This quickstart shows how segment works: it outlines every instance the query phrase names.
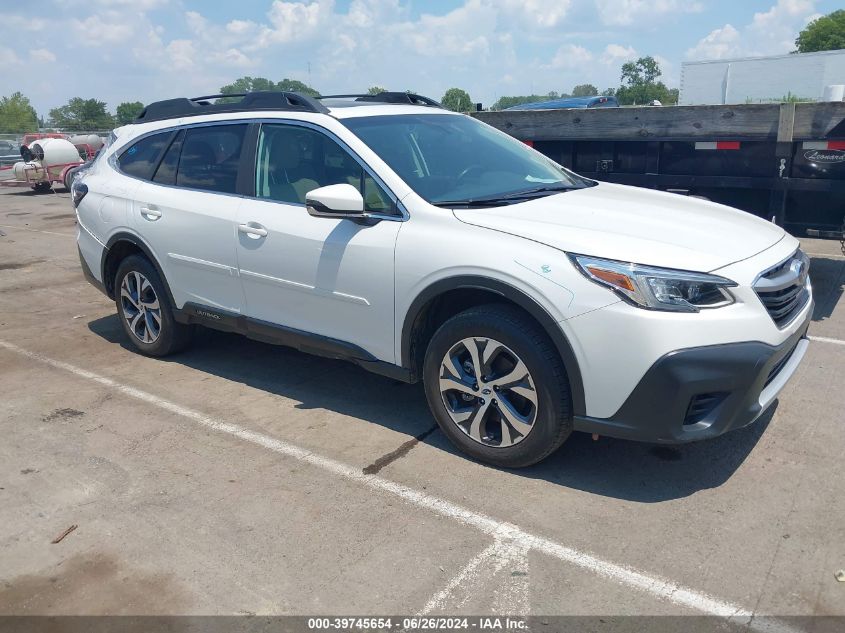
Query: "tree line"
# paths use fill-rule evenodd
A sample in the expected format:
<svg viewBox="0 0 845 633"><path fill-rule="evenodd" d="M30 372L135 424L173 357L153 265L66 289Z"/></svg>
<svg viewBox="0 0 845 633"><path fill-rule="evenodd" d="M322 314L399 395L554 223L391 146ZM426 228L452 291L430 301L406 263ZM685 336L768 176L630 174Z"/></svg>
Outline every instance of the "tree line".
<svg viewBox="0 0 845 633"><path fill-rule="evenodd" d="M145 107L141 102L123 102L118 105L114 114L109 113L106 108L106 103L93 98L85 99L79 97L71 98L67 104L50 110L47 120L39 116L27 97L20 92L16 92L9 96L0 98L0 133L16 133L36 131L40 128L50 127L70 131L106 130L132 122Z"/></svg>

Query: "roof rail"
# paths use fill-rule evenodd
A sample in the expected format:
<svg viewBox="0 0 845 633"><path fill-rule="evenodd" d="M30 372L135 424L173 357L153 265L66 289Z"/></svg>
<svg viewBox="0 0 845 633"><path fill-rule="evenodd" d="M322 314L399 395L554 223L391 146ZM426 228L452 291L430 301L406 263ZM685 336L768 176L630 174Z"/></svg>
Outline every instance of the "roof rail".
<svg viewBox="0 0 845 633"><path fill-rule="evenodd" d="M193 98L177 98L155 102L146 106L134 123L142 123L167 119L197 116L208 114L246 112L259 110L328 113L328 109L314 98L295 92L271 91L257 91L245 93L209 95ZM212 99L228 98L240 96L241 100L236 102L212 103Z"/></svg>
<svg viewBox="0 0 845 633"><path fill-rule="evenodd" d="M398 92L384 91L377 94L350 94L322 95L317 99L334 99L351 98L357 101L396 104L406 104L428 106L442 108L443 106L438 102L427 97L412 93L406 92Z"/></svg>

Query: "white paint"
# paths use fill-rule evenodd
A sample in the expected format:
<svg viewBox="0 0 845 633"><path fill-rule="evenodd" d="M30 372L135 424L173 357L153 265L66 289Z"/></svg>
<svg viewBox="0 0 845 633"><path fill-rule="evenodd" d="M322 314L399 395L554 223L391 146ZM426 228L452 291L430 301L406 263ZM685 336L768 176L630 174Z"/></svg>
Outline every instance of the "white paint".
<svg viewBox="0 0 845 633"><path fill-rule="evenodd" d="M812 341L827 343L845 346L845 340L843 340L832 338L812 336L807 337Z"/></svg>
<svg viewBox="0 0 845 633"><path fill-rule="evenodd" d="M830 258L845 258L845 255L834 254L830 253L805 253L808 255L813 257Z"/></svg>
<svg viewBox="0 0 845 633"><path fill-rule="evenodd" d="M444 588L433 596L420 611L420 615L428 615L434 611L444 609L448 603L455 606L453 593L460 588L475 587L482 566L501 549L502 540L496 539L493 543L473 557L456 575L451 578ZM463 595L468 596L465 590Z"/></svg>
<svg viewBox="0 0 845 633"><path fill-rule="evenodd" d="M730 617L756 628L752 611L660 577L599 558L549 539L526 532L516 525L498 520L432 495L377 476L363 474L361 470L289 443L229 422L225 422L144 391L62 361L56 360L0 339L0 347L30 359L70 373L195 422L211 430L224 433L310 465L325 472L368 487L376 491L396 496L410 504L488 534L496 540L518 544L526 550L537 550L557 559L679 606L713 616ZM787 632L793 629L768 620L760 628L766 631L780 630ZM468 570L467 575L486 558L496 552L498 545L494 543L490 551Z"/></svg>
<svg viewBox="0 0 845 633"><path fill-rule="evenodd" d="M486 613L488 606L494 615L518 615L524 617L530 615L528 596L528 576L512 576L511 572L516 570L527 573L529 545L521 540L495 538L493 543L473 557L443 588L430 598L418 615L424 616L436 611L441 612L462 608L472 598L488 595L484 585L496 584L493 605L473 605L476 610L480 607Z"/></svg>
<svg viewBox="0 0 845 633"><path fill-rule="evenodd" d="M30 232L41 233L50 235L54 235L73 238L76 234L71 234L54 232L34 229L12 225L0 225L0 227Z"/></svg>

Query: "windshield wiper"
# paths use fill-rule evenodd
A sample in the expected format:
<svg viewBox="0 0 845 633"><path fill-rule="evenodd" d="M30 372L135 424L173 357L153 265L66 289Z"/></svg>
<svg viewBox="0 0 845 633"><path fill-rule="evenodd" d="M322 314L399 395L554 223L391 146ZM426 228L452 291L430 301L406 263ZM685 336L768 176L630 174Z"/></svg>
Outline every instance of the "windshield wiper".
<svg viewBox="0 0 845 633"><path fill-rule="evenodd" d="M527 199L538 197L543 194L567 191L582 188L569 185L547 185L545 186L532 188L495 196L448 201L441 201L433 203L435 206L444 207L481 207L492 206L498 204L512 204Z"/></svg>

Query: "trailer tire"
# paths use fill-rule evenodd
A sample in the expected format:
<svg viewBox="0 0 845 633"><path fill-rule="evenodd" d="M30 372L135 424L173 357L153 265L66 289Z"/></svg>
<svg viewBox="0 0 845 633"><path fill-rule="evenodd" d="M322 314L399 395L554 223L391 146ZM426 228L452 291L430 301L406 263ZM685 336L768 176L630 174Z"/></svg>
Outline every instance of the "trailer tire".
<svg viewBox="0 0 845 633"><path fill-rule="evenodd" d="M70 192L74 177L77 171L77 168L69 168L65 173L63 179L63 183L67 191Z"/></svg>
<svg viewBox="0 0 845 633"><path fill-rule="evenodd" d="M39 182L32 186L33 190L37 193L46 193L52 190L52 182Z"/></svg>

